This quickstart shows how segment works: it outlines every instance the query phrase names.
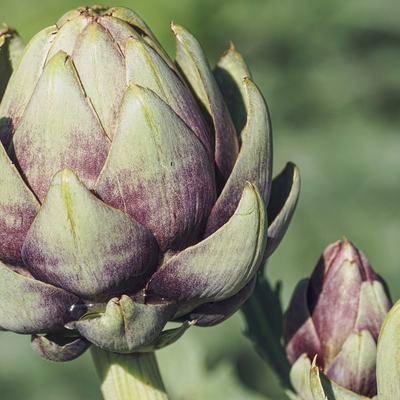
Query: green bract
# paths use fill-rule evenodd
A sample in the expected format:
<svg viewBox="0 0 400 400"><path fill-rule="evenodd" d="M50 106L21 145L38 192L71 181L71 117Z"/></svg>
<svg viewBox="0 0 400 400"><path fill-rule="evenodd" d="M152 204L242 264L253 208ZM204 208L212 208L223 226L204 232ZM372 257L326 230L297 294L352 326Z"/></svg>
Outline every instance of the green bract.
<svg viewBox="0 0 400 400"><path fill-rule="evenodd" d="M195 319L198 325L213 325L232 315L251 294L258 267L277 247L289 224L299 194L299 175L296 167L289 163L278 177L271 182L272 149L270 120L265 102L240 55L231 47L221 58L215 70L211 71L200 45L188 31L176 24L171 27L176 39L176 61L172 62L147 26L134 12L126 8L79 8L64 15L56 24L38 33L26 47L17 66L8 49L9 40L3 41L1 55L12 72L0 108L0 328L33 336L32 348L46 358L61 361L76 358L92 343L106 350L123 353L152 350L174 342ZM184 321L182 327L172 331L162 331L169 320ZM9 79L2 73L3 85Z"/></svg>

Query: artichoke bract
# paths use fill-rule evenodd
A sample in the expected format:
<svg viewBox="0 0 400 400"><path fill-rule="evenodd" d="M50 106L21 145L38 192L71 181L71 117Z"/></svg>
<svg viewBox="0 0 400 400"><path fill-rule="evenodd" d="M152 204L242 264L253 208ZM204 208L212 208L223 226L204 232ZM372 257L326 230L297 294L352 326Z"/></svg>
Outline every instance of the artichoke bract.
<svg viewBox="0 0 400 400"><path fill-rule="evenodd" d="M301 376L306 368L306 375L310 375L311 360L317 355L317 364L330 379L353 392L370 397L376 395L376 360L378 335L384 319L391 307L391 300L385 284L373 270L365 256L346 239L341 242L336 242L327 247L316 266L310 278L300 281L295 290L285 317L285 345L289 362L293 364L291 375L293 381L301 382ZM304 387L299 390L305 399L312 398L310 389Z"/></svg>
<svg viewBox="0 0 400 400"><path fill-rule="evenodd" d="M277 247L289 224L299 194L299 173L294 164L288 163L282 172L272 181L272 147L270 119L265 102L240 54L232 46L224 53L213 72L197 40L181 26L170 24L176 40L176 59L173 63L146 24L130 9L96 6L79 8L65 14L56 24L39 32L26 47L8 82L0 108L0 328L32 336L32 348L45 358L61 361L77 358L92 343L106 350L122 353L153 350L175 341L189 325L210 326L231 316L252 293L258 267ZM162 331L168 321L184 322L178 329Z"/></svg>

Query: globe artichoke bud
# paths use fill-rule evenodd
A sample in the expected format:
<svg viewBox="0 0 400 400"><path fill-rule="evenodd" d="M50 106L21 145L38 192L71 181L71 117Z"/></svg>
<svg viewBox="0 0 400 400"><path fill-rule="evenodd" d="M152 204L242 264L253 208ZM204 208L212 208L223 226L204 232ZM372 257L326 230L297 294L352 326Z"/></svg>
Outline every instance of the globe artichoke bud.
<svg viewBox="0 0 400 400"><path fill-rule="evenodd" d="M287 355L290 363L297 367L304 363L305 354L311 361L317 354L317 364L328 377L342 386L356 393L373 397L376 393L376 343L383 320L391 307L390 297L383 281L378 277L361 251L355 248L347 239L341 242L336 242L327 247L316 266L310 278L300 282L296 288L285 317L285 343Z"/></svg>
<svg viewBox="0 0 400 400"><path fill-rule="evenodd" d="M196 38L179 25L171 25L176 41L176 59L173 63L146 24L131 9L96 6L76 9L64 15L56 24L39 32L27 46L8 83L0 108L0 306L0 327L4 330L33 335L32 348L44 357L62 362L81 355L91 343L118 354L154 350L172 342L195 320L198 326L215 325L232 315L250 295L260 263L274 251L285 233L295 207L299 191L298 169L291 163L272 181L272 149L270 120L265 102L243 60L233 47L224 53L213 73ZM168 321L183 321L183 325L172 332L162 330Z"/></svg>

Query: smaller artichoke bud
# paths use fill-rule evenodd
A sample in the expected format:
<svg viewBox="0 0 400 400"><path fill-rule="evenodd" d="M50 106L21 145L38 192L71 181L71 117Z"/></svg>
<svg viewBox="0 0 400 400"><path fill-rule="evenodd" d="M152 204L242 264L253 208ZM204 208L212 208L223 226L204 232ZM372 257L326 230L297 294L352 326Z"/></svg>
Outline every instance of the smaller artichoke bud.
<svg viewBox="0 0 400 400"><path fill-rule="evenodd" d="M285 346L289 361L292 365L305 354L312 360L316 354L318 365L329 378L346 388L356 393L372 397L376 394L376 343L383 320L391 307L391 301L385 284L373 270L364 255L346 239L334 243L327 247L316 266L310 278L300 281L295 290L285 317Z"/></svg>

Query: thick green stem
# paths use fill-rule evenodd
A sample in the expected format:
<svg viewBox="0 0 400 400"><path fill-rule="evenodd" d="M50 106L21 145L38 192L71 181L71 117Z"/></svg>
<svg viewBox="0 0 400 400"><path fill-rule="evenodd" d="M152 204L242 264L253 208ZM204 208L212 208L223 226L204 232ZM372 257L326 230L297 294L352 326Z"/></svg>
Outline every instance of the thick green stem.
<svg viewBox="0 0 400 400"><path fill-rule="evenodd" d="M122 354L112 353L101 349L92 345L92 357L101 381L101 390L103 394L104 400L168 400L158 367L154 352L144 353Z"/></svg>

